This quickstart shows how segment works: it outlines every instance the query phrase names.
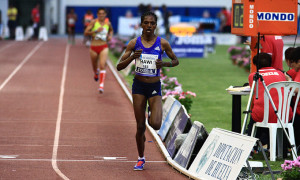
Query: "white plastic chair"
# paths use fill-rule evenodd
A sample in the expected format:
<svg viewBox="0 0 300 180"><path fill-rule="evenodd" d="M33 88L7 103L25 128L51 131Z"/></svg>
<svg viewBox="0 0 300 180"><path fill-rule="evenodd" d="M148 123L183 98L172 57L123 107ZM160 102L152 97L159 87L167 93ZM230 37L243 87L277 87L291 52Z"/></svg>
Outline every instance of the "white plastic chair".
<svg viewBox="0 0 300 180"><path fill-rule="evenodd" d="M278 96L278 100L279 105L277 110L278 115L281 119L282 124L285 129L288 129L289 139L292 144L295 145L295 141L293 124L295 116L300 93L300 83L291 81L283 81L281 82L277 82L269 84L267 88L269 92L273 88L277 90ZM269 117L269 107L270 101L265 91L264 96L264 117L262 122L258 122L254 123L252 130L251 136L254 137L256 133L257 127L269 128L270 153L270 161L276 161L276 138L278 134L277 143L279 155L282 155L283 139L283 135L285 136L284 132L278 118L276 123L268 123ZM295 105L292 107L293 113L292 121L288 122L289 118L290 105L294 96L296 97ZM294 161L298 157L292 152ZM298 89L299 93L295 94L295 89ZM297 153L296 147L293 148L295 153ZM273 107L271 106L271 107L273 111ZM277 130L279 130L278 132L277 134Z"/></svg>

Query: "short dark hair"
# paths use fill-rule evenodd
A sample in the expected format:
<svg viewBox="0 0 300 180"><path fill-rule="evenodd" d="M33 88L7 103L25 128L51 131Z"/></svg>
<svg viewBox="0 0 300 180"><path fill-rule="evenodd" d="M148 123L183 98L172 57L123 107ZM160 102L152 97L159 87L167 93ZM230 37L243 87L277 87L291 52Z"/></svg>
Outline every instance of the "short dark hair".
<svg viewBox="0 0 300 180"><path fill-rule="evenodd" d="M285 59L289 61L291 60L292 54L292 52L296 49L293 47L289 47L289 48L285 50Z"/></svg>
<svg viewBox="0 0 300 180"><path fill-rule="evenodd" d="M260 53L259 55L255 55L253 58L253 64L256 65L257 68L270 67L272 63L272 58L270 54L266 53Z"/></svg>
<svg viewBox="0 0 300 180"><path fill-rule="evenodd" d="M153 16L155 20L155 22L157 22L157 18L156 14L150 11L146 12L141 16L141 24L143 22L146 16Z"/></svg>
<svg viewBox="0 0 300 180"><path fill-rule="evenodd" d="M295 48L293 52L291 53L291 57L290 62L294 62L297 63L300 58L300 47L296 47L298 48Z"/></svg>

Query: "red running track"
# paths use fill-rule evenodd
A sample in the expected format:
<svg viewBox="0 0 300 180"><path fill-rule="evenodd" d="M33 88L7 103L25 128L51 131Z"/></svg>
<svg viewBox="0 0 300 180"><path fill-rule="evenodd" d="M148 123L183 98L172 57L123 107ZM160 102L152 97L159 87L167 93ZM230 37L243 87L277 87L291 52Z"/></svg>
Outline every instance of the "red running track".
<svg viewBox="0 0 300 180"><path fill-rule="evenodd" d="M77 179L81 180L118 179L145 179L149 180L164 179L187 179L187 177L181 174L168 165L154 141L150 133L146 132L147 139L145 152L146 160L145 170L136 172L132 170L138 156L135 141L135 120L131 103L108 67L104 94L99 94L97 90L98 84L94 81L88 49L79 43L71 46L67 45L66 39L50 38L48 42L28 41L30 42L0 41L0 179Z"/></svg>

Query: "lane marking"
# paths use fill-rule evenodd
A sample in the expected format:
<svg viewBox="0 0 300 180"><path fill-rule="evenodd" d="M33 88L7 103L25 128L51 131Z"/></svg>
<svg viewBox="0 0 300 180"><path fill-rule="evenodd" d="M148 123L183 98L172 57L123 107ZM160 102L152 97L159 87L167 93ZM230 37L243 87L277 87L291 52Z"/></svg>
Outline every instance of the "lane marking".
<svg viewBox="0 0 300 180"><path fill-rule="evenodd" d="M13 43L8 44L0 49L0 52L8 48L14 44L15 44L15 40Z"/></svg>
<svg viewBox="0 0 300 180"><path fill-rule="evenodd" d="M4 87L12 78L22 67L31 57L41 46L43 43L44 42L40 42L22 61L9 76L5 80L0 86L0 92Z"/></svg>
<svg viewBox="0 0 300 180"><path fill-rule="evenodd" d="M123 82L120 78L118 74L115 69L115 68L112 64L110 60L108 60L107 63L110 69L113 73L113 74L117 80L119 84L122 88L127 96L131 102L133 102L131 93L129 91Z"/></svg>
<svg viewBox="0 0 300 180"><path fill-rule="evenodd" d="M69 178L64 175L59 169L57 165L57 154L59 143L60 129L62 116L63 102L64 93L65 89L65 85L67 70L67 66L68 64L70 47L69 44L66 47L64 62L62 77L60 89L59 103L58 110L56 125L55 135L53 147L53 151L52 158L51 163L52 161L52 166L54 170L59 176L65 180L69 180Z"/></svg>
<svg viewBox="0 0 300 180"><path fill-rule="evenodd" d="M21 144L1 144L0 147L4 147L19 146L40 146L38 147L43 146L50 146L51 147L55 145L35 145ZM60 147L71 147L74 145L57 145Z"/></svg>
<svg viewBox="0 0 300 180"><path fill-rule="evenodd" d="M101 161L101 159L97 160L76 160L60 159L55 160L58 162L114 162L123 163L121 162L126 163L136 163L136 161L125 161L121 160L117 161L118 160L113 160L111 161L102 159ZM44 161L49 162L53 160L51 159L19 159L10 158L6 159L0 159L0 161ZM167 161L147 161L146 159L146 163L167 163Z"/></svg>
<svg viewBox="0 0 300 180"><path fill-rule="evenodd" d="M13 159L19 156L17 155L0 155L0 158L5 159Z"/></svg>
<svg viewBox="0 0 300 180"><path fill-rule="evenodd" d="M127 157L101 157L105 160L127 160Z"/></svg>
<svg viewBox="0 0 300 180"><path fill-rule="evenodd" d="M49 145L47 146L52 146L65 147L70 147L74 145Z"/></svg>
<svg viewBox="0 0 300 180"><path fill-rule="evenodd" d="M116 160L118 158L114 157L103 157L104 160Z"/></svg>
<svg viewBox="0 0 300 180"><path fill-rule="evenodd" d="M27 144L23 144L25 145L18 145L21 146L26 146L35 147L33 146L40 147L44 145L37 145L31 144L33 145Z"/></svg>

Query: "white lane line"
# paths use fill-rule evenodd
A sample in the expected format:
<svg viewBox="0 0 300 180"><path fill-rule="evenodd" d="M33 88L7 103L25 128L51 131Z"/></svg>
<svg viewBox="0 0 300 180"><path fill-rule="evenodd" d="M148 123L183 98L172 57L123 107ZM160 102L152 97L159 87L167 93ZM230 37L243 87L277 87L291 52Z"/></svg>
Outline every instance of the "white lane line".
<svg viewBox="0 0 300 180"><path fill-rule="evenodd" d="M22 144L1 144L0 147L4 147L19 146L50 146L51 147L55 145L50 144L52 145L36 145ZM73 145L57 145L60 147L70 147Z"/></svg>
<svg viewBox="0 0 300 180"><path fill-rule="evenodd" d="M59 176L65 180L69 180L69 178L64 175L59 169L57 165L57 154L59 142L60 130L62 116L63 102L64 90L66 77L67 71L67 66L68 64L70 47L69 44L68 44L66 48L65 55L63 70L61 84L60 89L59 104L57 117L55 135L53 147L52 162L52 166L54 170Z"/></svg>
<svg viewBox="0 0 300 180"><path fill-rule="evenodd" d="M0 155L0 158L5 159L13 159L19 156L17 155Z"/></svg>
<svg viewBox="0 0 300 180"><path fill-rule="evenodd" d="M15 41L12 43L8 44L0 49L0 52L8 48L14 44L16 43L14 43Z"/></svg>
<svg viewBox="0 0 300 180"><path fill-rule="evenodd" d="M61 146L67 147L71 147L73 145L48 145L51 146L56 146L63 147Z"/></svg>
<svg viewBox="0 0 300 180"><path fill-rule="evenodd" d="M128 161L118 160L120 161L116 160L110 160L112 161L100 159L101 160L68 160L62 159L58 159L55 161L62 162L114 162L123 163L121 162L126 163L136 163L136 161ZM3 159L0 158L0 161L44 161L49 162L53 160L51 159L17 159L13 158ZM146 159L146 163L167 163L167 161L147 161Z"/></svg>
<svg viewBox="0 0 300 180"><path fill-rule="evenodd" d="M109 59L107 62L107 63L110 69L113 73L113 74L117 80L119 84L122 88L127 96L131 102L133 102L131 93L129 91L118 75L118 74L115 69L111 62L110 61Z"/></svg>
<svg viewBox="0 0 300 180"><path fill-rule="evenodd" d="M128 159L126 158L128 157L101 157L105 160L123 160L123 161Z"/></svg>
<svg viewBox="0 0 300 180"><path fill-rule="evenodd" d="M25 145L18 145L21 146L36 147L40 147L44 145L37 145L31 144L33 145L27 144L23 144Z"/></svg>
<svg viewBox="0 0 300 180"><path fill-rule="evenodd" d="M43 43L44 42L40 42L24 59L16 68L5 80L0 86L0 92L4 87L21 68L30 58L41 46Z"/></svg>

